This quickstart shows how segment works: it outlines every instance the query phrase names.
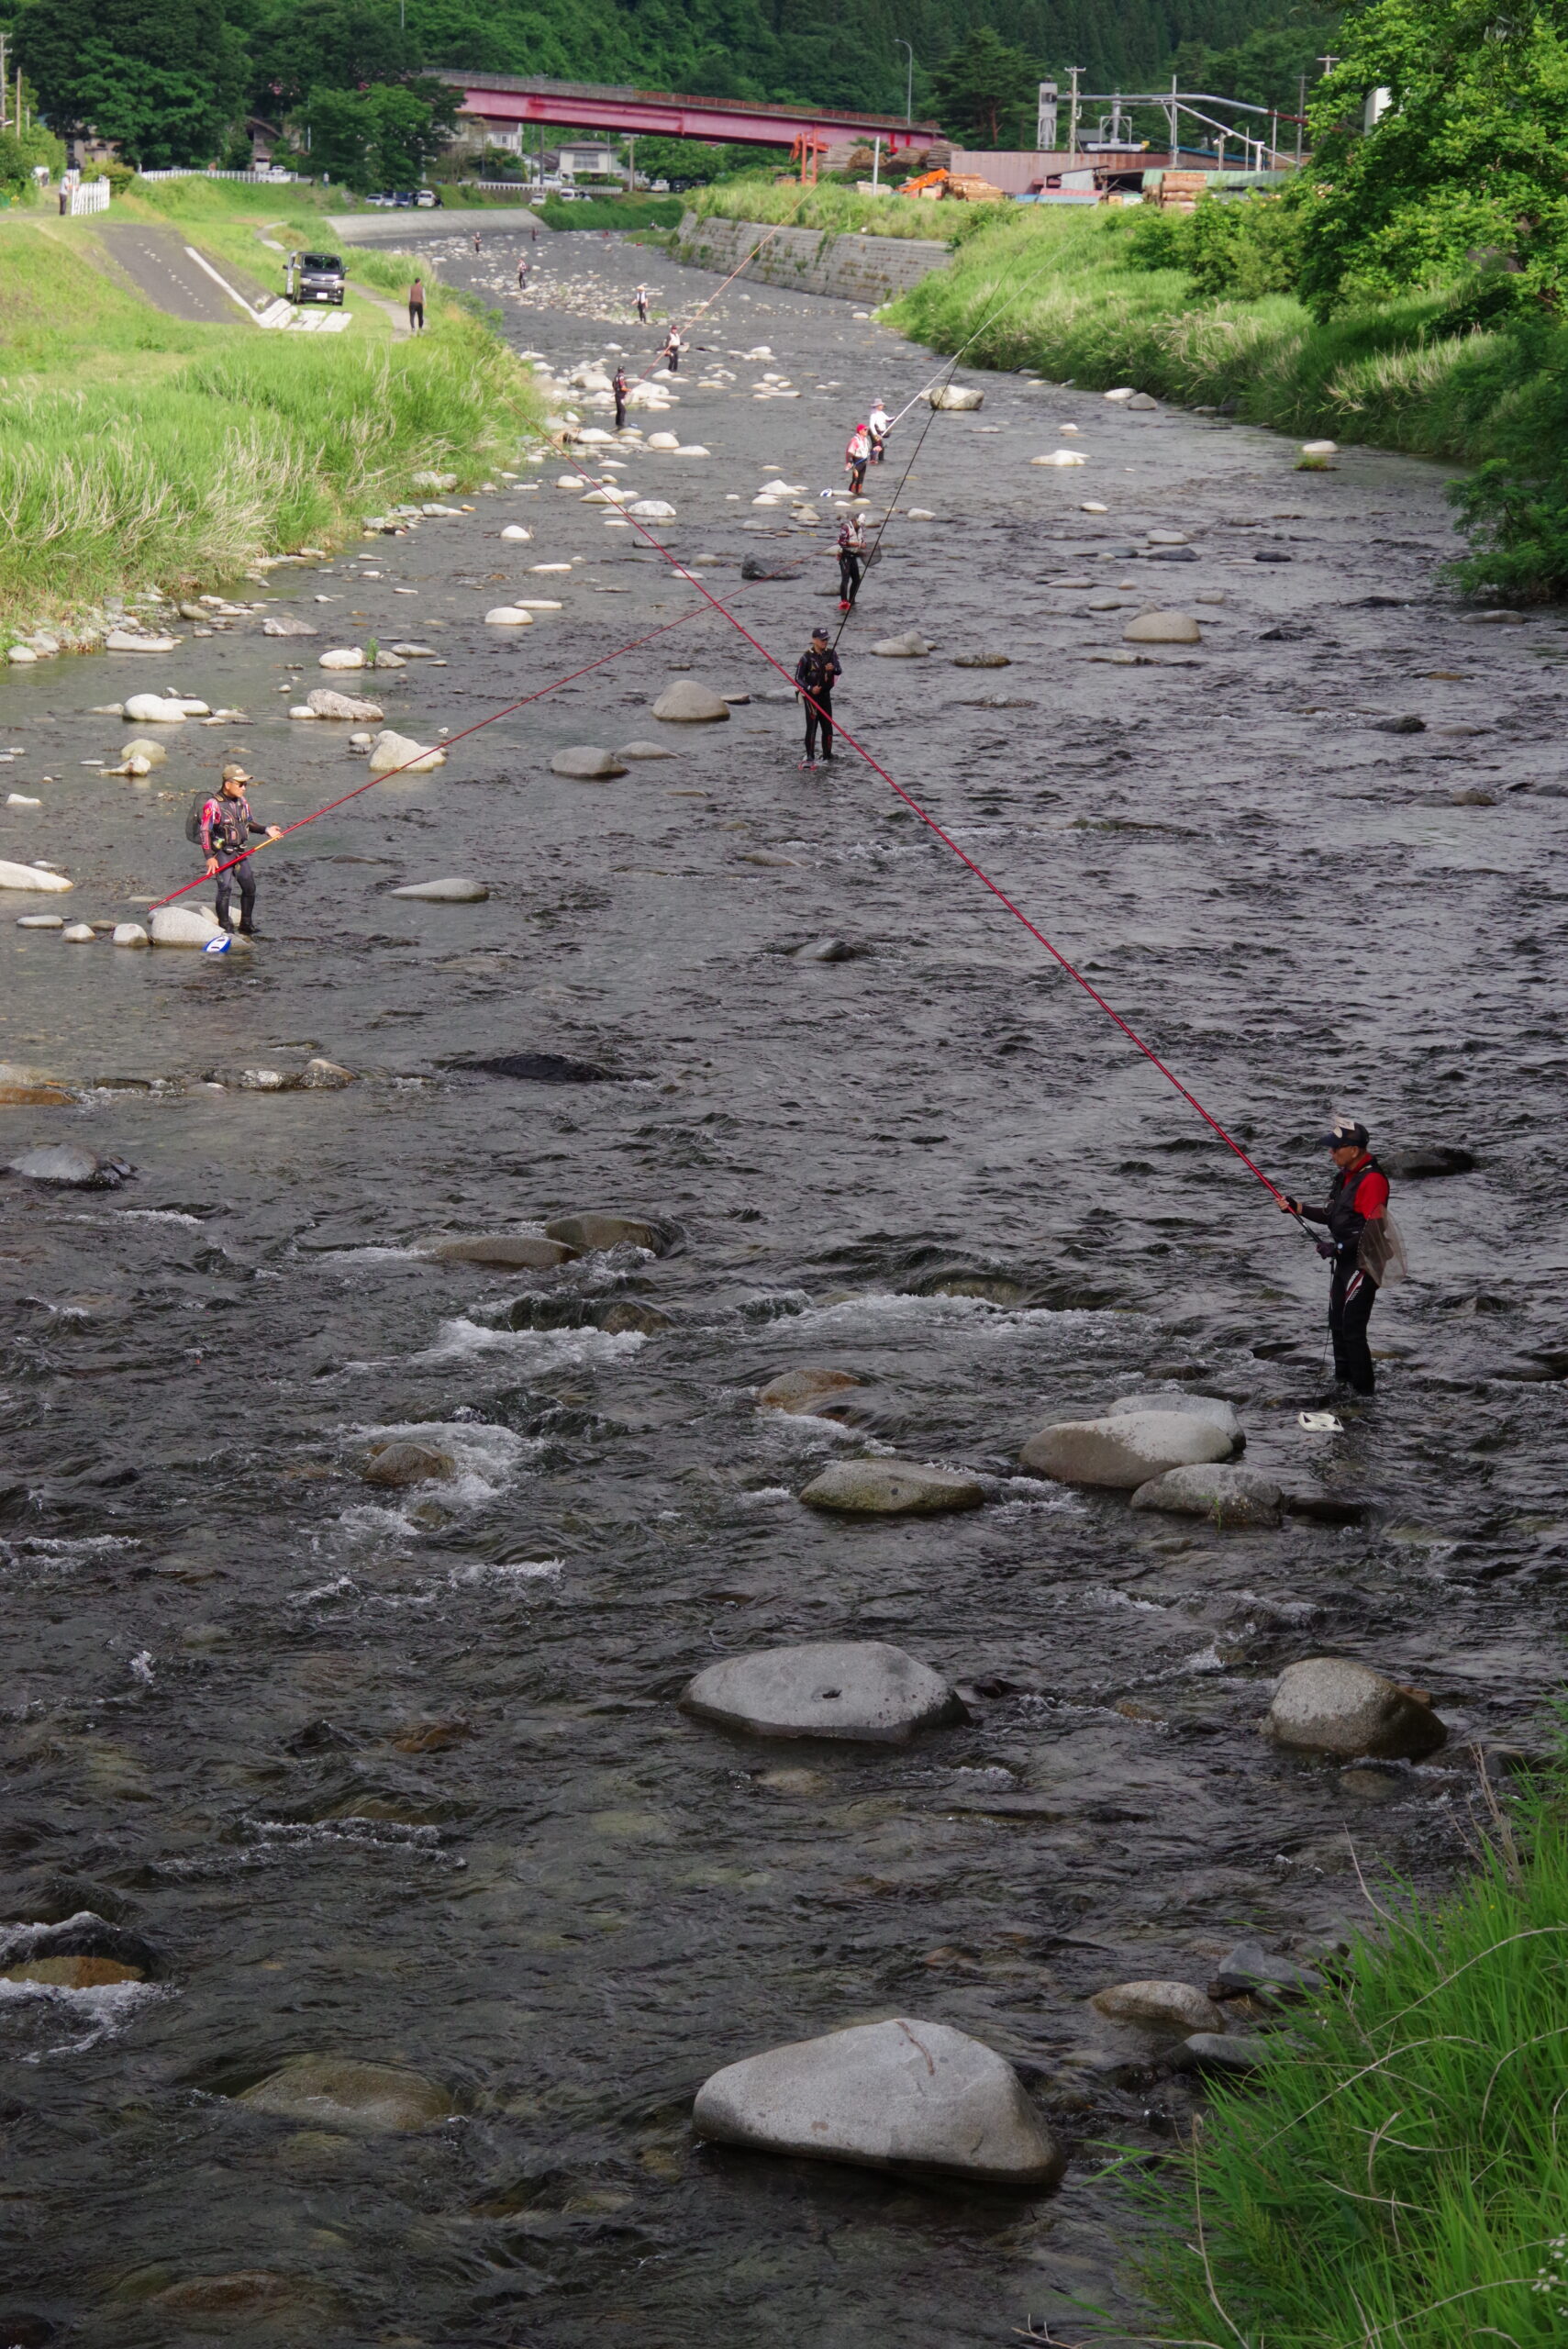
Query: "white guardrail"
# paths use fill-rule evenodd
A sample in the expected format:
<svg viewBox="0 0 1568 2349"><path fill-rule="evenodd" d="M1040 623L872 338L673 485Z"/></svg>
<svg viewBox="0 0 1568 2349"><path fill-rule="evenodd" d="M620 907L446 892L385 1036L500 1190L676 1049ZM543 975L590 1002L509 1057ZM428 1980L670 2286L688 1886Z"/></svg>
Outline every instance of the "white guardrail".
<svg viewBox="0 0 1568 2349"><path fill-rule="evenodd" d="M200 169L194 166L139 172L138 176L149 182L163 182L196 177L214 180L258 184L309 184L305 175L268 171L223 171Z"/></svg>
<svg viewBox="0 0 1568 2349"><path fill-rule="evenodd" d="M67 186L64 190L66 215L72 217L104 212L109 208L111 198L110 182L105 179Z"/></svg>

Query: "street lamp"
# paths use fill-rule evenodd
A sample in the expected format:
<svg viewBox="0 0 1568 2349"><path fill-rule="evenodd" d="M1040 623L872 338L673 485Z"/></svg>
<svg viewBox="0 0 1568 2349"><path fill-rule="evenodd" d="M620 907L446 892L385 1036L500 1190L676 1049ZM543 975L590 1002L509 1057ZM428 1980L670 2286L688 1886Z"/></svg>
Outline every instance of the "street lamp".
<svg viewBox="0 0 1568 2349"><path fill-rule="evenodd" d="M895 39L895 45L905 48L908 57L906 126L912 125L912 95L914 58L912 45L906 40Z"/></svg>

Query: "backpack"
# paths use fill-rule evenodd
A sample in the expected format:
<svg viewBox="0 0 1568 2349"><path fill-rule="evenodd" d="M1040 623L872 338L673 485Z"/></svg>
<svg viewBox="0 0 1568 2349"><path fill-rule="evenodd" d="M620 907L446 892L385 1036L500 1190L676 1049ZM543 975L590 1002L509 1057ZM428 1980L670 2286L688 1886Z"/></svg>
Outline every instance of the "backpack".
<svg viewBox="0 0 1568 2349"><path fill-rule="evenodd" d="M201 832L204 811L216 795L211 790L204 790L194 796L187 812L184 828L186 840L196 846L201 846Z"/></svg>

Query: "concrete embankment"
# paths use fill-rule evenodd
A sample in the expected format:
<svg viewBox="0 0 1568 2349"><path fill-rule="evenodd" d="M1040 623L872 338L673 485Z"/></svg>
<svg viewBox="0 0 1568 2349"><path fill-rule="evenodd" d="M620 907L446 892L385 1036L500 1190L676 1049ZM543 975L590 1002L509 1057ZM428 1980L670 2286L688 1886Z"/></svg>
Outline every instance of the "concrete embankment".
<svg viewBox="0 0 1568 2349"><path fill-rule="evenodd" d="M675 260L728 276L752 247L761 247L740 273L748 281L874 305L893 299L951 262L951 249L941 241L828 232L712 217L685 213L672 250Z"/></svg>

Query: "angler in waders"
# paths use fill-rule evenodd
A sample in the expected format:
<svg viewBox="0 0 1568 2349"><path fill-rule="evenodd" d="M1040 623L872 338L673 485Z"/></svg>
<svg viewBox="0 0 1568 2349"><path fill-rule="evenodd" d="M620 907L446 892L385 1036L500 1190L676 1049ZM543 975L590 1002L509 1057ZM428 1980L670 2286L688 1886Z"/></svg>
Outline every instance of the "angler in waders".
<svg viewBox="0 0 1568 2349"><path fill-rule="evenodd" d="M833 757L832 693L834 685L842 673L838 655L830 649L827 630L814 629L810 646L798 662L794 679L805 715L805 755L800 763L802 772L813 770L819 764L817 753L817 736L820 729L822 760L830 762Z"/></svg>
<svg viewBox="0 0 1568 2349"><path fill-rule="evenodd" d="M861 583L866 549L862 522L859 515L851 515L840 524L838 540L838 559L840 569L840 611L846 614L853 607Z"/></svg>
<svg viewBox="0 0 1568 2349"><path fill-rule="evenodd" d="M628 381L623 364L617 365L612 383L612 390L615 405L615 424L617 431L625 429L627 418Z"/></svg>
<svg viewBox="0 0 1568 2349"><path fill-rule="evenodd" d="M1374 1373L1368 1340L1368 1324L1380 1286L1405 1274L1403 1244L1388 1216L1390 1185L1370 1151L1367 1129L1360 1122L1340 1119L1323 1139L1336 1170L1324 1207L1286 1199L1282 1210L1327 1228L1328 1237L1316 1242L1318 1254L1330 1263L1329 1319L1336 1381L1368 1397L1374 1392Z"/></svg>
<svg viewBox="0 0 1568 2349"><path fill-rule="evenodd" d="M262 825L253 820L245 788L252 780L240 764L225 764L218 790L193 806L186 831L200 847L206 859L206 875L216 880L216 911L220 929L230 930L232 885L237 877L241 899L239 934L254 935L255 881L248 854L244 862L234 865L230 861L246 852L251 834L272 839L282 837L282 827Z"/></svg>

